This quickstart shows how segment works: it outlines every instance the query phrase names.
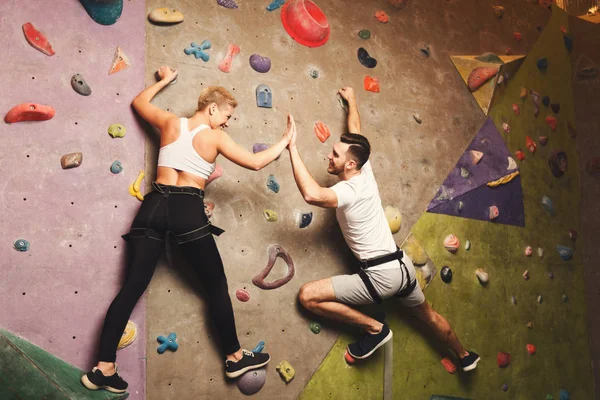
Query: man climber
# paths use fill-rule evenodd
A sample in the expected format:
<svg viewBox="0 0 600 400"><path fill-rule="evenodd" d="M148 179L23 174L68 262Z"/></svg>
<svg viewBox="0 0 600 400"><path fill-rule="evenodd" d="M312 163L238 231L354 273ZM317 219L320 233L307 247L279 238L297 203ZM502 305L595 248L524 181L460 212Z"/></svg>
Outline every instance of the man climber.
<svg viewBox="0 0 600 400"><path fill-rule="evenodd" d="M307 309L319 315L363 328L366 333L359 341L348 345L347 352L355 359L364 359L392 338L393 334L384 320L373 319L350 306L378 303L387 298L396 297L403 306L411 308L412 313L431 328L440 340L447 344L457 355L464 371L475 369L480 359L477 354L464 349L446 319L435 311L427 302L416 278L416 273L412 261L396 245L384 214L377 185L369 160L371 148L368 139L361 134L361 125L354 90L348 86L338 91L348 103L349 109L347 122L349 133L344 133L328 155L329 164L327 170L330 174L338 176L341 181L329 188L321 187L310 174L300 156L296 144L295 123L291 140L288 146L295 181L306 202L324 208L336 208L336 216L346 242L359 262L359 274L342 275L303 284L299 292L299 301Z"/></svg>

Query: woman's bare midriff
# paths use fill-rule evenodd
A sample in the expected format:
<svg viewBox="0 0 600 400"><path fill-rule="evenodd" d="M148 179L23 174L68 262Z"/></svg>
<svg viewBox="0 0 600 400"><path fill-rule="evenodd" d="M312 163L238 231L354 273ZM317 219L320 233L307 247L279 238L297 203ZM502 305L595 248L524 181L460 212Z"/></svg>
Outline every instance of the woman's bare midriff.
<svg viewBox="0 0 600 400"><path fill-rule="evenodd" d="M156 182L161 184L173 186L186 186L204 189L206 183L206 179L196 175L186 172L167 167L163 167L159 166L157 169L157 175Z"/></svg>

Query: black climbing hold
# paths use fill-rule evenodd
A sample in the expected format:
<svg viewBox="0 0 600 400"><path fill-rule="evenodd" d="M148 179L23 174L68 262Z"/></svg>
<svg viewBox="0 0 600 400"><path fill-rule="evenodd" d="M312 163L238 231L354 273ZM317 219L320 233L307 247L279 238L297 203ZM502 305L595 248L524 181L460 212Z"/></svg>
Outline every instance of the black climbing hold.
<svg viewBox="0 0 600 400"><path fill-rule="evenodd" d="M429 57L430 55L430 48L428 44L424 44L424 46L420 48L421 53L426 57Z"/></svg>
<svg viewBox="0 0 600 400"><path fill-rule="evenodd" d="M547 108L550 104L550 100L549 96L545 96L542 98L542 102Z"/></svg>
<svg viewBox="0 0 600 400"><path fill-rule="evenodd" d="M573 40L571 36L567 35L565 35L564 38L564 43L569 53L572 51L573 45Z"/></svg>
<svg viewBox="0 0 600 400"><path fill-rule="evenodd" d="M362 47L358 49L358 58L361 64L366 67L369 68L374 68L377 64L377 60L373 58L368 54L367 50Z"/></svg>
<svg viewBox="0 0 600 400"><path fill-rule="evenodd" d="M451 269L447 266L443 266L441 270L441 278L444 283L450 283L452 279L453 274Z"/></svg>

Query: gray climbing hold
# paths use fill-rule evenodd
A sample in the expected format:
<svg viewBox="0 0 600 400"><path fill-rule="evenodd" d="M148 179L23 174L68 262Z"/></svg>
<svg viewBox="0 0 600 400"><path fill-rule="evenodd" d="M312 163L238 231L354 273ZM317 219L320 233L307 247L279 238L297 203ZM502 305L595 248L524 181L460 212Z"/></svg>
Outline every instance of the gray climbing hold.
<svg viewBox="0 0 600 400"><path fill-rule="evenodd" d="M563 303L568 303L569 300L567 295L565 293L564 295L563 293L562 298Z"/></svg>
<svg viewBox="0 0 600 400"><path fill-rule="evenodd" d="M72 76L71 81L71 85L74 90L81 95L86 96L87 96L91 95L92 91L90 87L85 80L81 74L76 74Z"/></svg>
<svg viewBox="0 0 600 400"><path fill-rule="evenodd" d="M116 174L122 172L123 168L122 164L119 160L115 160L111 165L110 169L111 173Z"/></svg>
<svg viewBox="0 0 600 400"><path fill-rule="evenodd" d="M256 87L256 99L258 107L267 108L272 108L272 91L266 84L262 84Z"/></svg>
<svg viewBox="0 0 600 400"><path fill-rule="evenodd" d="M461 174L462 178L466 178L465 179L469 177L470 176L469 172L466 168L462 167L459 169L461 170Z"/></svg>
<svg viewBox="0 0 600 400"><path fill-rule="evenodd" d="M249 371L243 374L237 381L237 385L240 391L244 394L249 396L254 394L261 390L264 385L266 381L266 368L260 368L260 369Z"/></svg>
<svg viewBox="0 0 600 400"><path fill-rule="evenodd" d="M278 193L280 189L280 185L278 183L274 175L272 174L270 174L267 179L267 180L266 184L269 189L276 193Z"/></svg>
<svg viewBox="0 0 600 400"><path fill-rule="evenodd" d="M514 306L515 304L516 306L517 302L516 296L512 295L514 296L511 296L511 301Z"/></svg>
<svg viewBox="0 0 600 400"><path fill-rule="evenodd" d="M312 223L313 213L311 212L307 212L309 213L302 213L300 217L299 226L300 228L304 228L310 225L311 221Z"/></svg>
<svg viewBox="0 0 600 400"><path fill-rule="evenodd" d="M13 247L14 249L21 252L25 252L29 250L30 244L27 240L23 239L18 239L14 242Z"/></svg>
<svg viewBox="0 0 600 400"><path fill-rule="evenodd" d="M319 71L315 69L311 69L309 73L310 75L313 79L317 79L319 76Z"/></svg>

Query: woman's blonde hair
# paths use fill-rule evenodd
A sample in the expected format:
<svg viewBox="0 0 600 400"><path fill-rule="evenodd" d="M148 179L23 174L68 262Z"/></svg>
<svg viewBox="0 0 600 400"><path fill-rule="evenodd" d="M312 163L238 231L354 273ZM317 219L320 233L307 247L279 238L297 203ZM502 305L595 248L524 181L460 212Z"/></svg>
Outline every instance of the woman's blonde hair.
<svg viewBox="0 0 600 400"><path fill-rule="evenodd" d="M234 108L238 105L237 100L224 88L220 86L210 86L204 89L203 89L198 99L198 111L202 111L208 106L213 103L216 103L218 107L225 106L223 105L227 104Z"/></svg>

